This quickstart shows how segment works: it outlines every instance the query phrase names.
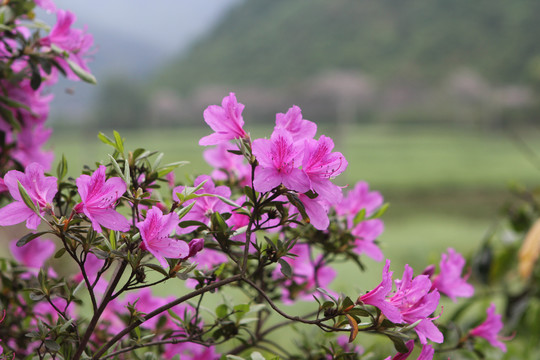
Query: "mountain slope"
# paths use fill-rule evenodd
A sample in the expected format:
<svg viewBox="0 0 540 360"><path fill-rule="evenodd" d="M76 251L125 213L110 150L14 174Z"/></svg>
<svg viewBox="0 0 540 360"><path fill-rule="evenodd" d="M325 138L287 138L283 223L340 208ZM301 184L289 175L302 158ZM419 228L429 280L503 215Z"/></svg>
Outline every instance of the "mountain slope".
<svg viewBox="0 0 540 360"><path fill-rule="evenodd" d="M532 0L513 2L502 0L380 0L375 2L364 0L325 0L293 1L283 0L261 1L251 0L239 5L209 35L194 46L188 54L178 58L160 71L156 83L188 94L197 87L208 84L285 86L329 68L356 69L382 80L404 77L411 77L423 80L435 80L460 67L469 67L495 82L519 82L527 79L530 62L540 54L540 42L536 39L540 26L537 16L540 11L540 2Z"/></svg>

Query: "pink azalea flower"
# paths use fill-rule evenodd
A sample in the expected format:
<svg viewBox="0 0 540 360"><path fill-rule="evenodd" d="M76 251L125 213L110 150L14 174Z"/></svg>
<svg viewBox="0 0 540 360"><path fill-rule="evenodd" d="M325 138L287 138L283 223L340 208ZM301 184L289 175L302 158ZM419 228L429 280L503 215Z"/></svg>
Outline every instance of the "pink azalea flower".
<svg viewBox="0 0 540 360"><path fill-rule="evenodd" d="M298 256L291 258L283 258L291 267L293 271L293 275L291 279L287 279L282 289L282 301L289 304L298 297L309 302L313 300L312 293L319 287L327 287L337 274L335 270L328 266L326 266L322 260L322 254L312 260L309 244L297 244L290 252ZM278 265L273 275L278 278L283 277L280 270L281 265ZM291 290L295 290L294 294Z"/></svg>
<svg viewBox="0 0 540 360"><path fill-rule="evenodd" d="M82 201L74 207L74 211L78 213L84 213L92 223L94 230L98 232L102 232L101 225L113 230L125 232L130 230L130 222L122 215L114 210L115 203L126 192L126 186L123 180L116 176L105 181L106 176L105 174L106 168L102 164L91 176L83 174L76 181L79 193Z"/></svg>
<svg viewBox="0 0 540 360"><path fill-rule="evenodd" d="M173 239L169 237L179 222L179 217L173 212L163 216L161 209L153 207L147 212L145 220L137 223L136 225L140 232L142 239L141 248L148 250L151 254L155 256L163 267L169 267L165 257L179 259L187 257L190 253L189 245L183 241Z"/></svg>
<svg viewBox="0 0 540 360"><path fill-rule="evenodd" d="M4 181L1 177L0 179L0 193L7 191L8 191L8 189L4 182Z"/></svg>
<svg viewBox="0 0 540 360"><path fill-rule="evenodd" d="M330 207L329 203L326 200L317 198L313 199L304 194L299 194L298 196L303 205L310 220L310 224L314 226L317 230L325 230L328 228L329 224L328 212ZM293 214L298 211L295 209L291 209L289 214Z"/></svg>
<svg viewBox="0 0 540 360"><path fill-rule="evenodd" d="M455 302L457 297L471 297L474 293L474 287L466 282L468 277L469 276L461 277L462 272L465 265L465 259L451 248L448 249L448 254L442 254L440 264L440 272L433 280L433 287L437 289L442 293L446 295Z"/></svg>
<svg viewBox="0 0 540 360"><path fill-rule="evenodd" d="M406 264L402 279L395 281L397 289L394 293L390 294L392 287L391 277L393 272L389 272L390 260L387 260L383 272L383 281L373 290L364 295L359 297L358 302L375 306L391 321L395 323L401 323L412 324L420 320L420 321L414 329L418 335L421 343L426 344L428 339L438 343L443 342L443 335L432 322L435 319L429 317L437 308L439 301L440 295L437 290L431 291L431 282L427 275L420 275L413 278L413 270Z"/></svg>
<svg viewBox="0 0 540 360"><path fill-rule="evenodd" d="M50 137L53 129L46 129L39 125L32 128L24 127L17 135L16 146L11 153L12 157L25 166L29 165L30 163L35 162L43 166L44 170L48 171L54 158L54 155L52 151L43 151L42 147Z"/></svg>
<svg viewBox="0 0 540 360"><path fill-rule="evenodd" d="M421 352L417 360L432 360L434 355L435 350L434 349L431 345L427 344L425 344L422 348Z"/></svg>
<svg viewBox="0 0 540 360"><path fill-rule="evenodd" d="M485 321L481 324L470 331L469 334L474 337L481 337L485 339L494 347L500 348L503 352L507 351L506 345L499 340L498 334L503 329L503 324L501 320L502 316L495 313L495 304L492 303L487 310L487 317Z"/></svg>
<svg viewBox="0 0 540 360"><path fill-rule="evenodd" d="M45 210L52 211L52 201L57 191L57 178L53 177L46 177L42 166L36 163L32 163L26 167L24 174L16 170L12 170L7 173L4 178L4 182L15 201L0 209L0 226L5 226L17 224L26 220L26 227L29 229L36 229L41 222L41 218L32 210L26 206L19 192L18 183L19 181L28 194L32 202L38 206L41 216L45 216Z"/></svg>
<svg viewBox="0 0 540 360"><path fill-rule="evenodd" d="M257 191L262 192L266 192L282 184L287 188L302 193L307 192L310 188L310 181L307 175L303 171L299 169L302 148L295 144L291 136L288 132L281 129L277 129L272 134L270 140L266 139L258 139L253 142L253 152L259 164L255 170L254 186Z"/></svg>
<svg viewBox="0 0 540 360"><path fill-rule="evenodd" d="M413 269L409 266L405 264L405 269L401 280L395 280L397 288L396 293L388 300L399 308L404 322L410 324L414 323L421 319L421 321L414 329L418 335L421 343L426 344L428 338L433 341L439 343L443 342L443 335L432 322L434 319L429 317L437 308L440 297L439 291L435 290L431 291L432 285L427 275L420 275L413 278Z"/></svg>
<svg viewBox="0 0 540 360"><path fill-rule="evenodd" d="M302 169L309 178L312 190L318 194L322 198L331 203L336 203L340 201L342 197L342 192L340 187L329 181L343 172L346 168L348 164L346 160L342 154L338 152L331 152L334 146L332 139L322 135L319 140L309 139L305 141L304 151L304 155L302 163Z"/></svg>
<svg viewBox="0 0 540 360"><path fill-rule="evenodd" d="M359 254L365 254L373 259L377 261L383 260L383 254L379 247L374 242L382 233L384 230L384 223L379 219L369 219L361 222L352 229L351 234L355 236L355 247L354 251Z"/></svg>
<svg viewBox="0 0 540 360"><path fill-rule="evenodd" d="M167 181L169 187L172 188L174 187L175 183L175 175L174 171L172 171L168 173L165 177Z"/></svg>
<svg viewBox="0 0 540 360"><path fill-rule="evenodd" d="M244 108L243 104L237 102L235 94L231 92L229 96L223 97L222 106L214 105L209 106L204 112L203 115L205 122L216 132L200 139L199 144L203 146L212 145L216 145L234 139L239 139L247 137L247 133L243 129L244 121L241 114Z"/></svg>
<svg viewBox="0 0 540 360"><path fill-rule="evenodd" d="M335 207L338 215L347 217L350 226L352 226L353 218L363 209L365 209L367 217L371 216L375 211L378 208L383 204L383 197L379 192L373 191L369 192L369 185L365 182L358 182L353 189L349 191L347 195L343 199L338 206Z"/></svg>
<svg viewBox="0 0 540 360"><path fill-rule="evenodd" d="M283 129L289 132L295 142L302 139L311 139L315 136L317 129L317 125L311 121L303 119L302 116L301 110L298 106L294 105L284 114L280 113L276 114L276 122L275 129Z"/></svg>
<svg viewBox="0 0 540 360"><path fill-rule="evenodd" d="M385 299L392 290L392 278L393 272L389 270L390 266L390 260L386 260L386 263L383 269L382 278L382 282L372 290L358 298L357 302L374 306L381 310L382 313L391 321L395 323L402 323L402 316L397 306Z"/></svg>
<svg viewBox="0 0 540 360"><path fill-rule="evenodd" d="M76 16L69 11L60 10L56 10L57 21L48 35L40 40L40 45L48 47L55 45L61 49L69 52L69 59L73 61L83 69L89 72L89 69L84 58L93 44L93 36L80 29L74 29L70 27L76 22ZM70 80L79 80L79 77L72 72L63 57L57 57L56 59L66 71Z"/></svg>
<svg viewBox="0 0 540 360"><path fill-rule="evenodd" d="M213 212L230 212L232 208L231 206L226 204L221 200L215 197L210 197L206 196L186 201L184 205L188 205L195 201L195 204L191 210L182 218L183 221L194 220L202 222L206 224L210 224L210 218ZM208 175L201 175L195 179L194 186L197 186L206 180L206 182L201 189L196 192L196 194L213 194L222 196L229 199L231 195L231 190L226 186L216 186ZM177 227L177 233L183 234L188 233L194 230L197 226L193 226L186 228ZM184 186L179 186L173 189L173 198L175 201L179 201L177 194L182 192L184 190Z"/></svg>
<svg viewBox="0 0 540 360"><path fill-rule="evenodd" d="M55 245L53 241L49 239L37 238L21 247L16 246L17 240L11 241L9 245L11 253L17 262L33 270L37 274L44 265L47 259L48 259L55 253Z"/></svg>
<svg viewBox="0 0 540 360"><path fill-rule="evenodd" d="M180 355L181 359L192 360L216 360L221 358L221 354L216 353L214 346L205 347L205 346L199 344L187 342L183 342L175 344L167 344L165 347L166 350L163 356L166 359L172 359L176 355Z"/></svg>
<svg viewBox="0 0 540 360"><path fill-rule="evenodd" d="M250 185L251 179L251 167L244 161L244 157L229 152L228 150L235 150L236 147L228 143L222 143L217 146L218 147L206 149L203 154L204 158L214 169L211 175L216 180L225 180L229 178L234 181L239 181L242 186Z"/></svg>
<svg viewBox="0 0 540 360"><path fill-rule="evenodd" d="M414 340L409 340L406 344L407 349L409 350L405 353L399 353L395 355L392 359L389 355L385 360L403 360L408 359L414 348ZM424 345L419 356L416 360L432 360L434 354L434 350L432 346L431 346L427 344L425 345Z"/></svg>
<svg viewBox="0 0 540 360"><path fill-rule="evenodd" d="M56 6L52 0L35 0L36 5L40 7L49 12L53 12L56 11Z"/></svg>

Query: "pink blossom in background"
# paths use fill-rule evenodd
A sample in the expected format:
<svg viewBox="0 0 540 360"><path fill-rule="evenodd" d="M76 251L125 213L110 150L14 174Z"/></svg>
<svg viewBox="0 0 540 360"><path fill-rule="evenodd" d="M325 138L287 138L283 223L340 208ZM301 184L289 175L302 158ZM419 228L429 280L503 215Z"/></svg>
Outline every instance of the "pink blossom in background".
<svg viewBox="0 0 540 360"><path fill-rule="evenodd" d="M298 141L302 139L312 139L316 135L317 129L317 125L310 121L302 118L301 110L298 106L294 105L284 114L280 113L276 114L276 122L275 129L283 129L290 133L294 141Z"/></svg>
<svg viewBox="0 0 540 360"><path fill-rule="evenodd" d="M115 298L108 303L101 316L96 329L92 334L92 341L99 345L106 343L110 339L110 335L115 335L122 331L126 326L121 317L122 315L129 316L129 312L125 307L125 301Z"/></svg>
<svg viewBox="0 0 540 360"><path fill-rule="evenodd" d="M379 219L371 219L369 220L365 220L356 225L352 230L351 233L355 238L355 247L354 251L359 254L364 254L377 261L382 261L384 257L382 252L378 246L373 242L384 232L384 223Z"/></svg>
<svg viewBox="0 0 540 360"><path fill-rule="evenodd" d="M43 151L42 147L48 140L52 133L52 129L46 129L39 125L32 128L23 127L21 131L17 133L16 147L15 147L10 155L24 166L28 166L30 163L35 162L41 165L46 171L50 170L54 157L53 151Z"/></svg>
<svg viewBox="0 0 540 360"><path fill-rule="evenodd" d="M500 348L503 352L507 351L506 345L500 341L499 336L499 332L503 329L502 316L499 314L495 313L496 308L494 303L492 303L487 310L487 317L485 321L481 324L470 331L469 334L474 337L480 337L485 339L494 347Z"/></svg>
<svg viewBox="0 0 540 360"><path fill-rule="evenodd" d="M366 217L371 216L375 211L378 208L382 205L384 201L382 196L379 192L373 191L369 191L369 185L365 182L358 182L352 190L348 191L347 195L343 199L338 206L335 207L338 215L345 216L348 220L349 226L353 226L353 219L362 209L366 209Z"/></svg>
<svg viewBox="0 0 540 360"><path fill-rule="evenodd" d="M287 188L302 193L307 192L310 188L310 181L308 177L299 167L301 165L302 153L302 148L294 143L290 134L286 130L278 129L272 133L270 140L266 139L258 139L253 142L253 154L256 158L259 164L255 170L254 181L254 189L260 192L267 192L282 184Z"/></svg>
<svg viewBox="0 0 540 360"><path fill-rule="evenodd" d="M189 245L183 241L174 239L169 237L174 231L180 221L177 214L173 212L163 216L162 212L158 207L153 207L147 212L145 220L137 223L136 225L140 232L142 240L141 248L148 251L155 256L163 267L169 267L165 258L170 258L179 259L187 257L190 253Z"/></svg>
<svg viewBox="0 0 540 360"><path fill-rule="evenodd" d="M3 178L0 178L0 193L7 191L8 191L8 189L4 182Z"/></svg>
<svg viewBox="0 0 540 360"><path fill-rule="evenodd" d="M338 346L339 346L346 352L353 353L359 355L363 355L365 351L363 347L349 342L349 337L345 335L341 335L336 338L336 342Z"/></svg>
<svg viewBox="0 0 540 360"><path fill-rule="evenodd" d="M317 256L312 260L309 244L296 244L290 252L298 256L291 258L282 258L291 266L293 273L292 278L286 280L282 289L282 301L287 304L291 304L295 299L300 298L307 301L313 301L312 295L318 287L326 288L333 280L338 273L333 268L326 266L322 260L322 255ZM279 263L273 275L277 278L284 277L280 271L281 265ZM289 289L295 289L296 293L292 293Z"/></svg>
<svg viewBox="0 0 540 360"><path fill-rule="evenodd" d="M228 143L222 143L213 148L209 148L204 151L203 156L207 163L213 167L214 169L211 175L214 180L226 180L229 176L232 181L239 181L242 186L250 185L251 181L251 168L245 161L244 156L233 154L227 150L237 150L237 147Z"/></svg>
<svg viewBox="0 0 540 360"><path fill-rule="evenodd" d="M213 269L223 263L228 263L228 257L221 252L210 248L204 248L194 256L190 258L190 262L198 264L196 269L209 271L209 270ZM198 281L194 279L187 279L185 283L186 287L193 288L198 284Z"/></svg>
<svg viewBox="0 0 540 360"><path fill-rule="evenodd" d="M5 226L17 224L26 220L26 225L28 229L36 229L41 222L41 218L25 204L19 192L18 183L19 181L28 194L32 202L38 206L41 216L45 216L45 210L52 211L52 201L58 190L57 182L57 178L53 177L46 177L42 166L36 163L32 163L26 167L24 173L14 170L9 171L4 177L4 182L15 201L0 209L0 226Z"/></svg>
<svg viewBox="0 0 540 360"><path fill-rule="evenodd" d="M135 308L139 313L147 314L166 304L175 299L175 297L173 296L167 298L163 298L153 295L151 288L143 288L134 292L130 292L125 296L123 304L127 305L128 303L135 304ZM156 316L146 321L139 326L150 329L155 329L160 317L162 316L166 316L166 312L160 316Z"/></svg>
<svg viewBox="0 0 540 360"><path fill-rule="evenodd" d="M216 145L235 139L239 139L247 137L247 133L243 129L244 121L242 116L242 112L244 108L243 104L237 102L235 94L231 92L229 96L223 97L222 106L214 105L209 106L204 112L203 115L205 122L210 126L214 133L200 139L199 144L203 146L212 145Z"/></svg>
<svg viewBox="0 0 540 360"><path fill-rule="evenodd" d="M193 220L199 221L206 224L210 224L210 218L213 212L231 212L232 207L216 197L206 196L186 201L185 204L186 206L194 202L196 203L191 210L182 218L182 221ZM230 198L231 194L231 190L226 186L216 186L212 180L208 175L201 175L195 179L194 184L195 187L205 181L204 185L195 194L212 194L219 195L226 198ZM179 186L173 189L173 199L177 202L179 199L177 194L183 192L185 186ZM177 227L176 231L180 234L185 234L194 230L197 226L191 226L186 228Z"/></svg>
<svg viewBox="0 0 540 360"><path fill-rule="evenodd" d="M86 255L86 260L84 266L85 271L90 282L92 284L94 283L97 277L97 274L104 264L105 260L100 259L92 253L90 252ZM104 294L106 290L108 283L102 275L94 287L94 291L98 293ZM74 281L80 282L84 280L82 272L78 272L74 277Z"/></svg>
<svg viewBox="0 0 540 360"><path fill-rule="evenodd" d="M56 10L56 6L52 0L35 0L36 5L40 7L49 12L55 12Z"/></svg>
<svg viewBox="0 0 540 360"><path fill-rule="evenodd" d="M339 152L332 152L334 145L333 140L321 134L320 140L308 139L304 141L304 154L302 164L302 169L309 178L312 190L317 193L320 197L329 202L334 204L340 201L342 197L342 191L340 187L332 183L330 180L342 173L346 168L348 163L343 155Z"/></svg>
<svg viewBox="0 0 540 360"><path fill-rule="evenodd" d="M169 187L172 188L175 186L175 175L174 171L172 171L165 175L165 177L166 179Z"/></svg>
<svg viewBox="0 0 540 360"><path fill-rule="evenodd" d="M43 267L45 263L55 252L55 245L53 241L49 239L44 239L38 237L21 247L16 246L18 240L11 241L9 245L10 250L15 260L21 264L35 271L35 273L39 272L39 269Z"/></svg>
<svg viewBox="0 0 540 360"><path fill-rule="evenodd" d="M43 37L40 41L40 45L47 47L54 45L69 53L69 59L77 64L84 70L89 71L85 57L88 53L93 44L93 36L80 29L70 28L76 20L76 16L69 11L59 9L56 11L57 21L47 36ZM62 56L58 56L56 59L67 73L67 77L72 80L79 80L79 77L72 72L69 66Z"/></svg>
<svg viewBox="0 0 540 360"><path fill-rule="evenodd" d="M96 171L90 176L84 174L77 178L76 182L80 196L82 201L73 208L78 213L84 213L92 223L94 230L98 232L102 232L101 224L109 229L124 232L129 231L131 226L128 220L114 209L116 202L126 192L126 186L123 180L117 176L106 180L106 166L100 165Z"/></svg>
<svg viewBox="0 0 540 360"><path fill-rule="evenodd" d="M453 249L449 247L448 254L442 254L440 264L440 273L433 278L433 287L437 289L442 293L446 295L455 302L457 301L456 297L471 297L474 293L474 287L467 283L468 276L461 277L462 272L465 265L465 259Z"/></svg>

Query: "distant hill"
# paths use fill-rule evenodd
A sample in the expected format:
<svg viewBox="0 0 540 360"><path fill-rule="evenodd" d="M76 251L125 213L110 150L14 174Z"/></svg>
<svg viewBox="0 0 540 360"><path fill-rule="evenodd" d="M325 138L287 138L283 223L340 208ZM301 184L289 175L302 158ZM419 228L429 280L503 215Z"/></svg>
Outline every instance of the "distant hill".
<svg viewBox="0 0 540 360"><path fill-rule="evenodd" d="M437 81L453 70L465 67L479 73L483 77L494 83L522 83L528 81L531 66L540 57L540 20L540 1L534 0L376 0L319 0L299 1L281 0L263 1L249 0L235 7L211 33L192 47L191 51L163 67L157 76L155 84L187 94L204 85L225 83L228 87L260 85L276 87L287 86L328 69L355 69L384 82L392 79L411 78L423 81Z"/></svg>

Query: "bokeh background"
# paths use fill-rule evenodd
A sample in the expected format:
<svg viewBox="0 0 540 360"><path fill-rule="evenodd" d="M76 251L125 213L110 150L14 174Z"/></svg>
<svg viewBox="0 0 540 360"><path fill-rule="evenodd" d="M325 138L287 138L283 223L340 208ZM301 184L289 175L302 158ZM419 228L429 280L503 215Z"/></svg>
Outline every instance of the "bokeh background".
<svg viewBox="0 0 540 360"><path fill-rule="evenodd" d="M366 179L391 205L384 217L386 227L380 245L398 273L405 262L419 270L439 260L440 253L450 247L467 255L477 248L492 224L498 221L499 209L509 196L508 187L537 184L540 173L538 113L540 109L540 21L540 2L533 0L408 0L306 0L298 1L212 0L196 1L174 0L147 1L131 0L56 0L59 7L76 12L79 26L85 25L94 36L96 46L90 66L98 81L98 85L63 83L56 87L50 123L55 129L50 145L59 157L64 152L73 175L86 164L106 159L108 148L97 139L97 132L119 130L131 149L142 147L163 151L167 161L189 160L191 164L176 171L178 181L190 173L208 172L197 140L211 130L203 123L202 112L209 104L218 104L231 90L244 105L245 128L255 136L270 136L277 112L286 112L294 103L302 108L304 117L319 124L319 134L331 136L349 161L349 170L338 179L342 186ZM343 268L335 289L369 289L380 281L381 264L367 259L368 275Z"/></svg>

